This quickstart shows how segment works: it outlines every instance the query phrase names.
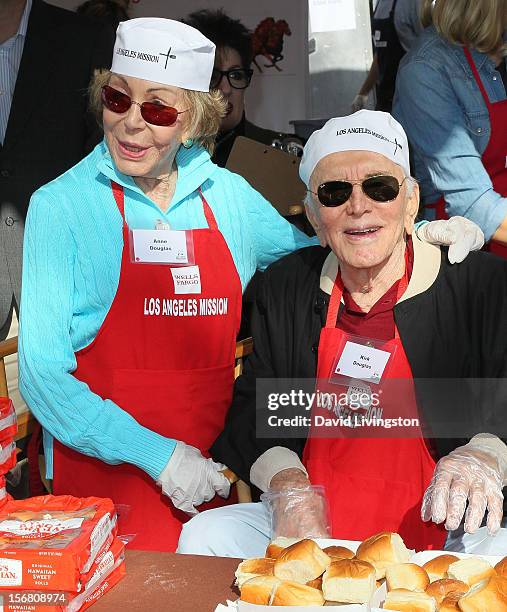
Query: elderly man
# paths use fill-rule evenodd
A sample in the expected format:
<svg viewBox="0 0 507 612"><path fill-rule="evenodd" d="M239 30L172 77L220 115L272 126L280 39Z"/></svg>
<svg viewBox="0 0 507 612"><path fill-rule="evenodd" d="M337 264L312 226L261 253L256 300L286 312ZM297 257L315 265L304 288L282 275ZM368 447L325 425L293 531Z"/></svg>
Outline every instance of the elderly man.
<svg viewBox="0 0 507 612"><path fill-rule="evenodd" d="M452 266L438 247L422 242L413 230L419 202L418 186L410 176L407 139L400 125L387 113L360 111L348 117L332 119L308 140L299 172L308 188L307 213L322 245L298 251L272 265L266 272L254 319L255 350L238 382L224 431L211 448L212 456L262 491L279 492L283 503L275 504L277 534L302 536L326 533L311 495L301 495L301 503L287 502L294 492L316 484L324 485L329 504L332 537L360 540L382 530L398 532L412 548L443 548L449 531L458 529L464 515L464 531L471 535L479 529L487 511L487 529L491 535L499 531L503 517L502 489L507 475L507 447L501 438L505 390L500 382L507 374L507 263L483 252L471 254L464 262ZM265 379L289 379L317 377L317 390L343 389L357 428L341 423L322 433L316 425L320 410L314 411L303 437L262 437L263 406L256 405L256 384ZM178 551L241 557L262 555L271 534L268 515L262 504L244 504L202 513L185 525ZM398 420L414 424L394 430L370 427L363 415L371 412L378 395L384 416L420 418ZM367 406L352 405L350 392L359 388ZM467 396L480 389L485 378L498 380L484 387L467 405ZM343 416L342 406L333 405L334 414ZM449 387L444 379L459 380Z"/></svg>

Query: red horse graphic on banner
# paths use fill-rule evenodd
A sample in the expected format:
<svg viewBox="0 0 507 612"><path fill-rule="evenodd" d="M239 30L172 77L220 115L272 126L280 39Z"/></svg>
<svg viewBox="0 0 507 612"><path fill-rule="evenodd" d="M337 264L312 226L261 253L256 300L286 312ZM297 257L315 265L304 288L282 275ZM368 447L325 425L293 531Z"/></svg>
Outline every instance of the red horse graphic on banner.
<svg viewBox="0 0 507 612"><path fill-rule="evenodd" d="M273 67L279 71L283 70L277 65L283 58L283 50L284 36L291 36L291 31L286 20L279 20L275 21L271 16L261 21L257 26L252 35L252 41L253 61L260 72L264 72L255 59L259 56L264 56L270 63L263 66L269 68Z"/></svg>

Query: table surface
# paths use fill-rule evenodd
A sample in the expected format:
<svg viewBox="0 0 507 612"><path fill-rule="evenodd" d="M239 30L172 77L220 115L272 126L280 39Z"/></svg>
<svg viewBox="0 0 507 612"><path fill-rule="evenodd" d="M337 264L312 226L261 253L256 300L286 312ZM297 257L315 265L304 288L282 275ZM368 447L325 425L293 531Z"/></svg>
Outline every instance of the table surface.
<svg viewBox="0 0 507 612"><path fill-rule="evenodd" d="M240 561L239 559L140 551L126 551L126 577L89 609L94 612L109 611L140 611L213 612L219 603L225 603L227 599L236 599L238 595L233 586L235 571Z"/></svg>

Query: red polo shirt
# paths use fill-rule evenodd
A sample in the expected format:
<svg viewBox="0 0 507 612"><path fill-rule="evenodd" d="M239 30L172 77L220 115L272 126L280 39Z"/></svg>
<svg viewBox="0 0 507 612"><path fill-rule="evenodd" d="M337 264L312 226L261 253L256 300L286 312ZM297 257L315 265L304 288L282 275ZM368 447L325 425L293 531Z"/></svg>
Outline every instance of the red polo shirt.
<svg viewBox="0 0 507 612"><path fill-rule="evenodd" d="M398 279L391 287L373 306L368 313L363 312L352 298L348 290L344 288L343 296L344 308L341 312L337 322L338 328L352 335L383 340L388 340L394 338L395 332L394 307L396 303L397 292L400 281ZM413 244L409 236L406 247L406 264L408 280L411 276L413 265Z"/></svg>

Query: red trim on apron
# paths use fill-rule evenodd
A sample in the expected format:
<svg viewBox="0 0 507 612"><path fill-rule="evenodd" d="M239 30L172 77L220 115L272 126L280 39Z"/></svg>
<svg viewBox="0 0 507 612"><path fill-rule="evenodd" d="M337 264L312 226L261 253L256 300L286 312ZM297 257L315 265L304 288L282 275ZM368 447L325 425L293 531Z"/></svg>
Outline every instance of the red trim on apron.
<svg viewBox="0 0 507 612"><path fill-rule="evenodd" d="M447 533L442 526L423 522L420 517L420 508L424 492L433 475L435 464L422 437L404 438L370 438L348 437L332 438L314 437L310 435L305 447L303 460L313 484L325 485L330 508L333 537L345 539L362 540L380 531L392 531L400 534L408 546L419 550L431 548L442 549ZM322 330L319 343L317 376L320 391L331 391L325 382L329 379L337 352L341 351L348 335L336 327L343 288L341 277L338 271L330 300L326 323ZM394 339L385 342L383 349L394 353L384 379L400 379L413 380L411 369L396 327ZM412 415L418 413L413 383L407 384L402 403ZM387 396L384 389L381 406L392 406L399 415L400 396ZM408 280L406 272L398 287L398 300L406 290Z"/></svg>
<svg viewBox="0 0 507 612"><path fill-rule="evenodd" d="M197 447L208 457L207 450L222 430L231 399L234 377L235 342L240 323L242 290L240 280L230 252L217 224L211 208L199 190L209 228L192 230L196 265L200 271L202 293L197 295L175 295L170 267L166 265L142 265L131 262L129 251L129 230L125 219L123 188L112 182L113 193L123 220L123 247L119 285L111 307L93 342L76 354L77 366L74 376L88 385L92 392L119 405L142 425L162 435ZM131 464L110 465L64 446L54 439L54 494L111 497L115 503L130 506L130 513L120 521L121 532L138 534L131 546L138 549L175 551L182 525L189 517L175 508L152 479L142 470ZM214 310L201 311L201 305L216 303L219 298L226 301L226 313L214 315ZM160 299L160 316L150 316L144 309L145 299ZM198 510L231 503L218 497ZM111 435L121 439L122 435L111 421L111 432L104 432L104 439ZM173 305L172 316L161 307L164 302Z"/></svg>
<svg viewBox="0 0 507 612"><path fill-rule="evenodd" d="M488 96L470 51L468 48L464 48L465 55L484 100L489 114L490 126L490 138L487 146L481 157L483 165L491 179L494 191L498 193L503 197L507 197L507 100L491 103ZM445 209L445 198L440 198L437 202L426 206L426 208L435 209L437 219L448 219ZM507 259L507 246L492 240L487 245L485 249Z"/></svg>

